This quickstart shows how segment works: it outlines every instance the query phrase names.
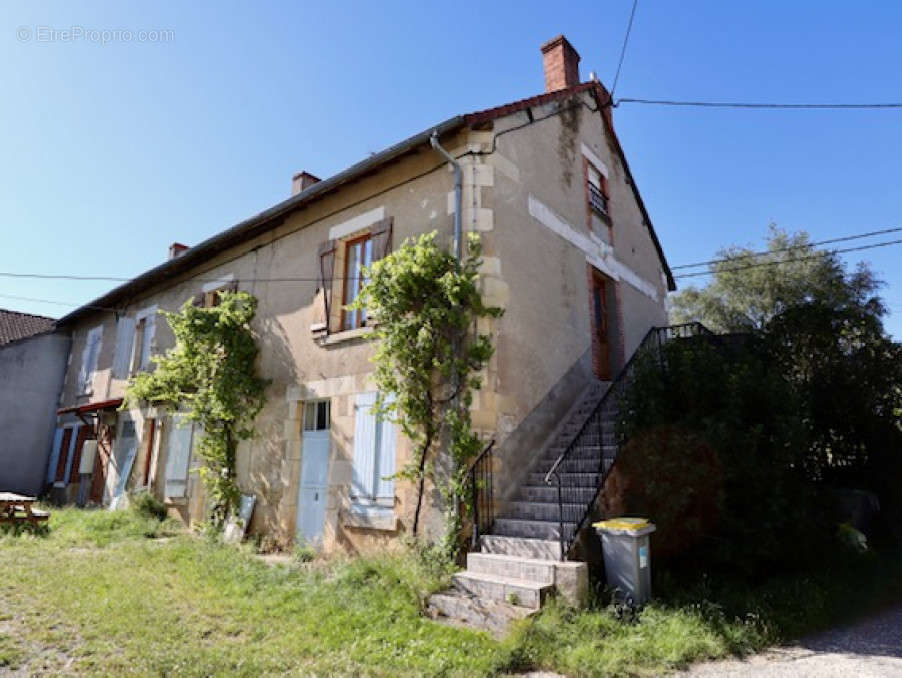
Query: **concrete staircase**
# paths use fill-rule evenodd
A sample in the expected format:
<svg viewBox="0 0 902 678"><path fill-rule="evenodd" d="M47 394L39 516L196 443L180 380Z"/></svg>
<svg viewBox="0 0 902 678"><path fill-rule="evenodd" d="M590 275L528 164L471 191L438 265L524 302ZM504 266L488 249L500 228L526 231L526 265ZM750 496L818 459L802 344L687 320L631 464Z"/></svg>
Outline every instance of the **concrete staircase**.
<svg viewBox="0 0 902 678"><path fill-rule="evenodd" d="M503 633L511 621L537 612L552 592L575 605L583 604L588 590L588 572L586 563L564 561L561 554L558 494L556 485L545 484L545 476L559 456L567 449L596 407L609 386L605 381L592 385L565 418L564 422L512 498L508 501L495 519L490 534L480 535L480 551L467 554L467 570L453 575L453 589L430 597L427 609L432 617L484 629L496 634ZM571 514L583 513L597 492L600 466L603 457L605 472L615 457L613 414L604 420L601 436L584 436L585 449L580 449L579 459L564 464L569 498L579 500ZM571 537L577 522L564 522L565 537Z"/></svg>
<svg viewBox="0 0 902 678"><path fill-rule="evenodd" d="M545 484L545 477L561 454L568 448L596 407L609 386L608 382L600 382L591 387L576 406L570 412L551 443L531 470L524 484L520 486L512 500L506 503L495 520L491 531L493 536L515 537L554 543L554 558L560 560L560 521L557 486ZM567 489L565 500L578 503L564 506L564 538L570 540L576 527L575 516L582 515L584 509L595 496L600 480L599 471L602 467L606 473L616 456L614 413L609 411L602 419L601 434L590 430L581 441L581 447L573 460L565 462L558 470L564 475L563 482ZM534 547L539 552L548 553L548 543ZM492 544L488 544L491 553Z"/></svg>

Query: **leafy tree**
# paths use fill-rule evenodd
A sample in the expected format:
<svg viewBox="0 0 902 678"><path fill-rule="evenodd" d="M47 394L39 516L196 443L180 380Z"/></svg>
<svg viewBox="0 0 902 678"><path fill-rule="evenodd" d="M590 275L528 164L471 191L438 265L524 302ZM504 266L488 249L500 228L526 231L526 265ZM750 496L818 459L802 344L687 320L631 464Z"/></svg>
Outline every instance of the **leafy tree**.
<svg viewBox="0 0 902 678"><path fill-rule="evenodd" d="M397 421L416 449L411 463L398 474L418 483L418 494L412 532L417 533L426 476L429 476L444 493L449 509L446 539L449 546L457 538L458 527L454 497L463 495L467 464L480 449L481 442L471 429L470 411L473 390L482 386L478 374L494 352L490 336L471 331L479 318L501 316L502 309L484 305L478 285L481 247L477 234L468 235L468 256L461 262L437 245L435 231L405 242L398 250L376 262L365 272L366 282L351 308L364 309L376 322L374 334L379 340L373 360L375 364L374 379L380 389L375 410ZM435 457L440 448L446 452L451 468L436 473Z"/></svg>
<svg viewBox="0 0 902 678"><path fill-rule="evenodd" d="M221 528L227 518L236 511L240 498L236 480L235 462L238 442L253 436L252 422L263 407L266 381L257 376L255 364L258 351L251 325L257 306L257 299L246 292L220 293L220 305L208 308L197 308L188 300L178 313L162 312L174 333L177 344L164 355L154 358L156 370L137 374L128 384L126 404L144 401L172 408L186 409L187 419L199 423L202 431L196 450L204 461L200 474L212 505L210 520L215 527Z"/></svg>
<svg viewBox="0 0 902 678"><path fill-rule="evenodd" d="M710 265L713 280L702 289L691 285L671 298L671 317L674 322L700 321L711 329L720 332L738 332L763 329L774 318L790 308L810 303L818 303L833 309L857 308L877 317L885 313L882 303L874 294L881 284L866 265L860 264L854 272L847 272L837 254L814 248L805 232L790 234L772 224L769 232L767 253L759 255L749 248L733 246L718 251L718 262Z"/></svg>
<svg viewBox="0 0 902 678"><path fill-rule="evenodd" d="M878 492L883 509L902 517L897 487L902 480L902 349L885 334L882 320L885 310L876 292L880 284L864 264L849 272L835 254L813 248L804 232L790 236L772 226L767 255L758 256L740 247L721 251L726 261L712 265L713 281L703 289L690 288L675 297L672 313L676 321L699 320L718 330L744 334L666 345L663 357L640 361L635 382L623 401L622 440L647 438L663 425L695 434L715 451L724 480L721 520L711 543L728 546L725 552L736 563L787 562L811 534L830 535L830 489L855 487ZM699 484L688 478L687 489ZM814 543L805 548L816 554Z"/></svg>

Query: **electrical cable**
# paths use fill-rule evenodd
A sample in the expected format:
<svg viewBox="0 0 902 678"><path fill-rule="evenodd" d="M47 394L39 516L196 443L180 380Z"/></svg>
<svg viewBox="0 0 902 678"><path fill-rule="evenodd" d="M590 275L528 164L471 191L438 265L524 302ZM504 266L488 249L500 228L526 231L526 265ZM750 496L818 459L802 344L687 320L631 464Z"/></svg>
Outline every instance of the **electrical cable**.
<svg viewBox="0 0 902 678"><path fill-rule="evenodd" d="M609 95L609 101L613 101L613 97L620 75L632 27L635 14L637 8L638 0L634 0L623 42L616 72Z"/></svg>
<svg viewBox="0 0 902 678"><path fill-rule="evenodd" d="M741 266L698 272L676 275L674 279L680 279L711 275L745 270L767 266L772 266L809 260L817 259L830 254L836 254L874 249L900 244L902 244L902 239L855 247L821 251L817 254L809 256L775 261L760 262ZM717 263L725 263L731 260L727 259Z"/></svg>
<svg viewBox="0 0 902 678"><path fill-rule="evenodd" d="M734 261L739 259L754 258L765 255L828 244L853 240L902 231L902 227L895 227L870 232L829 239L781 248L770 250L761 251L745 255L738 256L727 259L715 259L702 262L672 266L671 271L676 270L706 266L729 260Z"/></svg>
<svg viewBox="0 0 902 678"><path fill-rule="evenodd" d="M825 110L846 109L895 109L902 108L902 102L874 103L774 103L740 102L694 101L635 98L624 97L617 100L614 105L618 106L622 103L628 103L685 107L732 108L757 109L821 109Z"/></svg>

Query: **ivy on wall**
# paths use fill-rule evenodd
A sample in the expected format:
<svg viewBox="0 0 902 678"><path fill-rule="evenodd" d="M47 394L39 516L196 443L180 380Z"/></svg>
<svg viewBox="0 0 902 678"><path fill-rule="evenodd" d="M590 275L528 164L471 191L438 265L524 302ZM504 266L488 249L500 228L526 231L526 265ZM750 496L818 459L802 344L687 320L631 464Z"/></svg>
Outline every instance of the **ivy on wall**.
<svg viewBox="0 0 902 678"><path fill-rule="evenodd" d="M478 375L495 351L490 336L472 331L479 318L498 318L504 310L484 304L478 287L481 247L478 234L468 234L467 255L461 262L436 244L436 231L407 241L396 251L371 265L360 294L350 308L366 311L376 321L374 333L379 340L373 360L375 367L374 378L379 390L375 411L396 421L416 448L409 464L397 474L417 483L418 491L412 532L417 535L426 477L430 478L446 499L446 545L455 544L460 527L455 497L464 497L468 464L480 450L482 442L472 431L470 411L474 391L482 386Z"/></svg>
<svg viewBox="0 0 902 678"><path fill-rule="evenodd" d="M253 437L253 421L264 405L264 393L267 382L257 375L255 363L259 351L250 324L256 313L257 299L246 292L220 292L218 305L206 308L194 306L189 299L178 312L162 312L175 336L177 344L164 355L152 358L156 365L155 371L138 373L129 382L124 407L143 401L174 409L184 410L187 419L200 425L201 434L195 450L204 461L199 471L211 505L210 522L218 529L236 512L240 498L236 477L236 452L239 441Z"/></svg>

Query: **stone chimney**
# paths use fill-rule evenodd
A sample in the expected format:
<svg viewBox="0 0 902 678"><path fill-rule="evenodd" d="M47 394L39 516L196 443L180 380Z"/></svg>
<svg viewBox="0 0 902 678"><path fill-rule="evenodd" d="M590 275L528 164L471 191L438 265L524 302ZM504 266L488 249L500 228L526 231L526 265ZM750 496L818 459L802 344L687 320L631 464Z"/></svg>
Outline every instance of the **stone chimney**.
<svg viewBox="0 0 902 678"><path fill-rule="evenodd" d="M301 171L293 176L292 181L292 195L296 195L314 184L320 182L319 178L305 171Z"/></svg>
<svg viewBox="0 0 902 678"><path fill-rule="evenodd" d="M575 86L580 83L579 72L579 66L580 56L566 38L561 34L545 43L541 47L545 80L545 92L551 92Z"/></svg>
<svg viewBox="0 0 902 678"><path fill-rule="evenodd" d="M179 257L190 247L181 243L175 242L169 246L169 252L168 259L171 260L175 259Z"/></svg>

